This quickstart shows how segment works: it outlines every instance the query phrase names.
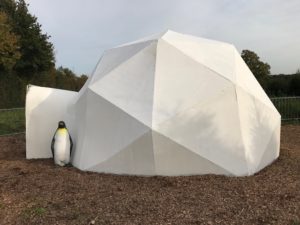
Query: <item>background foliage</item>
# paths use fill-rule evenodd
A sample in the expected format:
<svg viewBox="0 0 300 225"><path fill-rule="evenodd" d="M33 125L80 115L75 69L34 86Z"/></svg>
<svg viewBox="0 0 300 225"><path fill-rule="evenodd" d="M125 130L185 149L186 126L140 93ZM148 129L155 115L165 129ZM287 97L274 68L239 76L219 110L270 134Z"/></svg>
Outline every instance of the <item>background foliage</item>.
<svg viewBox="0 0 300 225"><path fill-rule="evenodd" d="M61 67L55 68L54 46L49 40L49 36L41 31L41 25L37 22L37 18L30 14L28 11L27 5L24 0L1 0L0 3L0 108L23 107L25 102L26 88L27 84L31 84L56 88L78 91L83 85L87 79L86 75L77 76L70 69Z"/></svg>
<svg viewBox="0 0 300 225"><path fill-rule="evenodd" d="M298 69L295 74L287 75L282 74L278 75L270 75L270 65L266 63L261 61L259 57L255 52L248 50L242 50L241 56L250 69L266 92L270 97L296 96L300 96L300 70Z"/></svg>

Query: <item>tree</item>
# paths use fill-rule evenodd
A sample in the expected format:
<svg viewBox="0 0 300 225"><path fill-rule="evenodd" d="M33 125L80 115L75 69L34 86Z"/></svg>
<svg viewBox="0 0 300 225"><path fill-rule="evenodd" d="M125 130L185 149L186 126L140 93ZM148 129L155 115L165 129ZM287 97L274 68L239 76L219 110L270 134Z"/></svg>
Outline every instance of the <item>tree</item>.
<svg viewBox="0 0 300 225"><path fill-rule="evenodd" d="M18 38L12 31L11 27L8 23L6 14L2 12L0 12L0 71L10 71L20 57L21 55L19 51Z"/></svg>
<svg viewBox="0 0 300 225"><path fill-rule="evenodd" d="M262 62L259 57L256 53L249 50L243 50L241 54L241 56L252 72L257 79L257 80L261 82L263 79L267 77L267 75L270 75L270 65L267 63Z"/></svg>
<svg viewBox="0 0 300 225"><path fill-rule="evenodd" d="M83 74L78 78L77 79L77 85L76 90L79 91L84 85L88 78L89 77Z"/></svg>
<svg viewBox="0 0 300 225"><path fill-rule="evenodd" d="M17 107L24 106L26 91L26 84L31 84L77 91L83 86L87 78L84 74L78 78L70 69L61 67L56 69L52 42L50 43L48 35L41 32L41 25L37 22L37 18L32 15L28 12L27 5L24 0L0 0L0 108Z"/></svg>
<svg viewBox="0 0 300 225"><path fill-rule="evenodd" d="M29 78L35 74L41 73L49 70L54 67L55 59L54 60L53 45L49 41L49 37L47 34L43 34L41 30L41 25L37 22L37 18L33 16L28 12L27 5L24 0L0 0L0 10L6 13L13 32L20 37L19 39L21 58L17 60L14 68L18 75L25 78Z"/></svg>
<svg viewBox="0 0 300 225"><path fill-rule="evenodd" d="M290 82L289 92L291 93L288 93L292 96L300 96L300 72L299 74L293 75L293 76Z"/></svg>

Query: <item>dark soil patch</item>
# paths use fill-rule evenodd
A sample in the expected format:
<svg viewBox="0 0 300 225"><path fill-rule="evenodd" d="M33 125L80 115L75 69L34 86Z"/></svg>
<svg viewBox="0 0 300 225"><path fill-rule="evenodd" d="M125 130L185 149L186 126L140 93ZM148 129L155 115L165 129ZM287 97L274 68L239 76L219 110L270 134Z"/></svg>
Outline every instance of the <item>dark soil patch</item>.
<svg viewBox="0 0 300 225"><path fill-rule="evenodd" d="M300 126L287 125L282 127L281 153L279 159L270 166L253 176L240 178L210 175L185 177L147 177L123 176L82 172L73 167L61 168L54 166L52 160L25 160L25 139L23 135L0 138L0 224L91 224L142 224L245 224L277 224L300 225Z"/></svg>

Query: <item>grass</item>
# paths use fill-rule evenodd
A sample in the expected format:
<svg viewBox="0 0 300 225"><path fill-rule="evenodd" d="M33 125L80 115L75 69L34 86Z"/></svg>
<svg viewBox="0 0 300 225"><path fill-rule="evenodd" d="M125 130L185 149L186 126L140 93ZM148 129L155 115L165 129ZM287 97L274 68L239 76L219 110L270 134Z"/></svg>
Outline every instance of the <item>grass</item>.
<svg viewBox="0 0 300 225"><path fill-rule="evenodd" d="M300 97L296 98L280 98L272 99L272 101L275 106L281 115L282 117L282 119L290 119L293 121L292 119L295 118L300 118ZM297 120L296 121L297 123Z"/></svg>
<svg viewBox="0 0 300 225"><path fill-rule="evenodd" d="M31 210L31 211L34 215L38 216L42 216L44 213L45 215L46 209L42 207L36 207Z"/></svg>
<svg viewBox="0 0 300 225"><path fill-rule="evenodd" d="M1 110L0 108L0 135L8 134L12 133L23 132L25 131L25 109L23 108L19 109L5 110Z"/></svg>
<svg viewBox="0 0 300 225"><path fill-rule="evenodd" d="M27 208L22 212L22 216L27 219L34 217L41 217L48 211L45 208L37 206L33 206L35 207Z"/></svg>
<svg viewBox="0 0 300 225"><path fill-rule="evenodd" d="M300 221L297 220L293 220L295 221L292 221L291 225L300 225Z"/></svg>
<svg viewBox="0 0 300 225"><path fill-rule="evenodd" d="M300 123L300 119L290 119L286 120L282 120L282 125L299 125Z"/></svg>

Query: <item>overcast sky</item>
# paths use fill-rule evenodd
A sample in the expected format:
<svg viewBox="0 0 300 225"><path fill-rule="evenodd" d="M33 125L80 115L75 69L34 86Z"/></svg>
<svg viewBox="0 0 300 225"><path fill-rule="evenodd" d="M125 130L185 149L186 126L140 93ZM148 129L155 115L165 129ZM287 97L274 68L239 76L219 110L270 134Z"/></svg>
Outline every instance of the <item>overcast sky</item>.
<svg viewBox="0 0 300 225"><path fill-rule="evenodd" d="M68 67L78 74L90 74L104 50L133 40L169 29L180 32L231 43L235 45L239 51L246 49L254 50L262 59L270 64L272 73L294 73L300 66L300 0L165 0L26 0L29 5L29 11L37 17L39 22L42 26L43 31L51 35L50 41L55 45L56 65Z"/></svg>

